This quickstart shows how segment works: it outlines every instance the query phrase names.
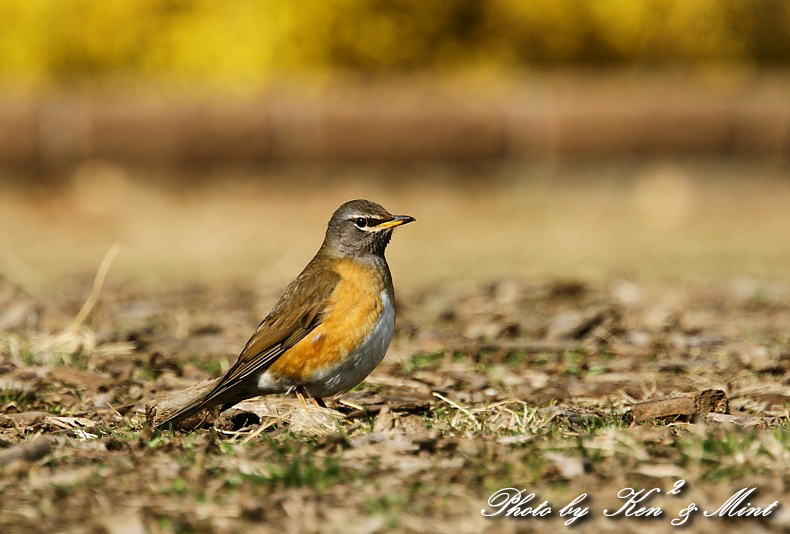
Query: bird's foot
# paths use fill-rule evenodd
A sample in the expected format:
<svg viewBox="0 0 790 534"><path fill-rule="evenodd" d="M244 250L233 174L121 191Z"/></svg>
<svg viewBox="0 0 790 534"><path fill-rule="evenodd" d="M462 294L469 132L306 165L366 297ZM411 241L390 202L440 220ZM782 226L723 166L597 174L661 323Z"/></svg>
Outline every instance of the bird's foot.
<svg viewBox="0 0 790 534"><path fill-rule="evenodd" d="M297 397L305 406L312 403L314 405L324 408L326 408L326 405L322 398L318 397L311 397L304 387L300 386L294 390Z"/></svg>

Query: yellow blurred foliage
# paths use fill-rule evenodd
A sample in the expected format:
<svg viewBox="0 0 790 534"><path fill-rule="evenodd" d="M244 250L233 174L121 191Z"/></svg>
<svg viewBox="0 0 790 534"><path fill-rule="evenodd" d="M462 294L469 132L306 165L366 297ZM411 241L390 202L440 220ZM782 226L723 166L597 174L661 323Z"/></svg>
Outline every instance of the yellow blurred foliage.
<svg viewBox="0 0 790 534"><path fill-rule="evenodd" d="M229 2L202 0L4 0L0 5L0 78L4 83L35 87L55 83L136 78L158 81L230 85L263 82L277 77L308 74L401 72L428 69L518 68L532 65L581 64L698 65L706 63L770 63L786 65L790 56L790 3L782 0L741 0L733 3L714 0L457 0L453 1L383 0L372 2L364 0L236 0Z"/></svg>

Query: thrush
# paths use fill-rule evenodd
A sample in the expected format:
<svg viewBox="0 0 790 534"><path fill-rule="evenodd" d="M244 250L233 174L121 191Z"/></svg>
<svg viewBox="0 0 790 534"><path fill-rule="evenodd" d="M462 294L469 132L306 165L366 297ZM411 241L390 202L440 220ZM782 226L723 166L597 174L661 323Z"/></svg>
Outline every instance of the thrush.
<svg viewBox="0 0 790 534"><path fill-rule="evenodd" d="M236 362L207 394L194 400L159 424L159 428L169 427L205 409L218 405L224 410L241 401L255 396L300 391L322 403L322 398L348 391L366 378L383 359L393 336L395 320L393 285L390 271L384 254L394 228L416 220L411 216L391 214L379 204L366 200L352 200L341 205L330 218L322 245L301 273L293 280L243 348Z"/></svg>

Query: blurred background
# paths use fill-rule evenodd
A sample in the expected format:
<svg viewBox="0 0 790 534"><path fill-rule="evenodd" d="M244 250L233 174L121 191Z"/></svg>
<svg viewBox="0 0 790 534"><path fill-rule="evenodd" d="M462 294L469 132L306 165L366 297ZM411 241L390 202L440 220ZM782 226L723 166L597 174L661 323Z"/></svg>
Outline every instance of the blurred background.
<svg viewBox="0 0 790 534"><path fill-rule="evenodd" d="M90 275L114 242L122 246L110 278L138 282L237 280L281 287L297 273L319 246L328 216L343 201L364 196L419 221L398 232L388 253L398 286L419 287L434 283L490 280L503 277L632 278L663 280L787 280L790 269L790 3L780 0L544 0L368 1L240 0L230 3L201 0L4 0L0 6L0 275L32 289L50 287L73 275Z"/></svg>

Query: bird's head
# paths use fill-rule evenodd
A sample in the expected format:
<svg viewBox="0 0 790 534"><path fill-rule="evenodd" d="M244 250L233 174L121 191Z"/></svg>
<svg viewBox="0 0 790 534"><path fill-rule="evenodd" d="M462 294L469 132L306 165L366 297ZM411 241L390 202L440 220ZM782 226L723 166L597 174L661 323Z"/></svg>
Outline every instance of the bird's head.
<svg viewBox="0 0 790 534"><path fill-rule="evenodd" d="M358 199L350 201L343 204L335 211L329 221L323 247L329 254L339 257L363 257L369 255L383 256L385 248L389 242L394 228L415 221L413 217L405 215L393 215L380 205L371 201Z"/></svg>

